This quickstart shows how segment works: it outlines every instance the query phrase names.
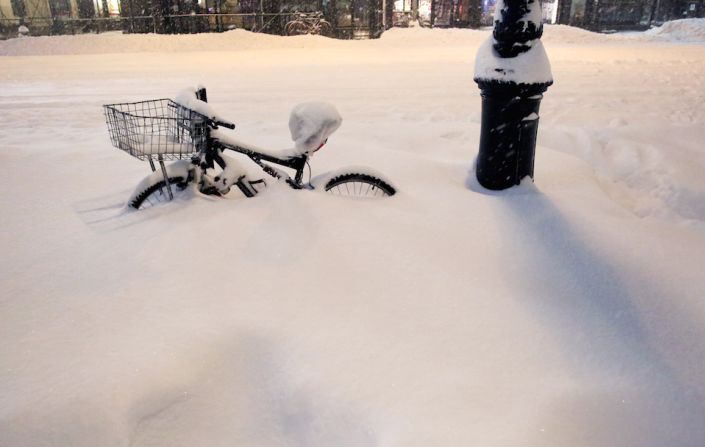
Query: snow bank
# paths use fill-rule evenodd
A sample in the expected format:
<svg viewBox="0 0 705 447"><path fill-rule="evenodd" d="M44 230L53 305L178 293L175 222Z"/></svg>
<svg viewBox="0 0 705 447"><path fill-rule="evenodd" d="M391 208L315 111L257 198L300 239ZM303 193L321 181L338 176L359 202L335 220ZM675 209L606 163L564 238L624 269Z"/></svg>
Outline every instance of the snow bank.
<svg viewBox="0 0 705 447"><path fill-rule="evenodd" d="M417 46L434 46L468 44L470 42L478 42L486 38L491 31L491 27L477 30L456 28L434 29L419 27L412 27L410 28L393 28L386 30L378 40L376 45L393 47L398 46L406 46L410 45Z"/></svg>
<svg viewBox="0 0 705 447"><path fill-rule="evenodd" d="M132 53L170 53L224 51L243 51L253 49L319 49L332 48L342 50L353 48L389 48L415 46L422 47L430 46L443 47L450 45L461 45L476 46L492 32L489 28L481 30L457 29L431 29L416 27L412 28L394 28L386 31L380 39L365 41L343 41L317 36L295 36L285 37L254 33L243 30L234 30L223 33L198 34L190 35L122 34L118 32L69 36L42 36L10 39L0 42L0 56L91 54ZM702 32L702 19L688 19L665 24L661 27L644 33L614 34L602 34L564 25L544 25L543 42L555 44L571 44L640 42L663 39L677 41L667 30L677 27L682 33L688 33L687 41L705 41Z"/></svg>
<svg viewBox="0 0 705 447"><path fill-rule="evenodd" d="M543 42L555 44L592 44L599 43L622 42L626 39L620 34L604 34L587 30L580 28L567 25L550 25L544 24L544 32L542 38Z"/></svg>
<svg viewBox="0 0 705 447"><path fill-rule="evenodd" d="M238 29L222 33L208 33L188 35L134 34L123 34L119 32L65 36L36 36L0 41L0 55L51 55L84 54L138 53L164 53L227 51L238 51L250 49L297 48L304 46L314 48L331 44L333 40L324 37L307 35L286 37L246 31Z"/></svg>
<svg viewBox="0 0 705 447"><path fill-rule="evenodd" d="M645 35L658 37L670 41L697 42L705 42L705 18L694 18L690 19L685 19L666 22L662 26L645 31Z"/></svg>

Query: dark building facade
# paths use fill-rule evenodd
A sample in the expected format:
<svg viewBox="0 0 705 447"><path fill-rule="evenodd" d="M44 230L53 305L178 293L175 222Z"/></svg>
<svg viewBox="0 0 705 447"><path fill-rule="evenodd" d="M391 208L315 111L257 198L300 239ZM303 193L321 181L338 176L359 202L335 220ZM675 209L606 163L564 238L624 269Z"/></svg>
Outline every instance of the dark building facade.
<svg viewBox="0 0 705 447"><path fill-rule="evenodd" d="M626 29L645 29L651 26L660 24L666 21L687 18L705 17L705 0L558 0L557 23L581 27L597 31L604 31Z"/></svg>
<svg viewBox="0 0 705 447"><path fill-rule="evenodd" d="M410 26L475 28L492 24L496 0L0 0L0 38L15 37L20 23L28 26L31 35L100 32L120 29L128 33L183 33L220 32L232 29L242 29L273 34L288 34L286 25L296 20L299 13L310 13L325 20L328 31L318 33L337 38L350 39L379 37L385 29L395 26ZM671 20L686 18L705 17L705 0L541 0L544 22L572 25L596 31L613 31L629 29L644 29Z"/></svg>

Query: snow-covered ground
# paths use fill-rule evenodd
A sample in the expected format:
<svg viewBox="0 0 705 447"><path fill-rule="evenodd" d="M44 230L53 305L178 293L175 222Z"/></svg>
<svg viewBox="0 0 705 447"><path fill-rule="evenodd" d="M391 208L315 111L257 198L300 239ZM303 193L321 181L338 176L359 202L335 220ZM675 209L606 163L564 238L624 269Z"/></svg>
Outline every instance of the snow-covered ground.
<svg viewBox="0 0 705 447"><path fill-rule="evenodd" d="M561 26L548 27L543 38L556 80L542 102L535 184L498 194L480 190L471 173L479 138L480 98L472 79L474 55L488 31L395 29L375 41L343 42L311 37L283 38L238 32L198 36L92 36L16 39L0 43L0 342L0 446L526 446L704 446L705 438L705 43L664 32L605 36ZM124 212L124 201L149 168L109 145L101 108L104 103L173 96L184 86L206 84L212 105L238 124L238 137L262 146L289 147L288 111L299 101L322 100L336 104L344 124L312 161L314 175L348 165L368 165L386 174L400 191L388 200L352 200L274 186L256 198L181 196L173 203L139 212Z"/></svg>

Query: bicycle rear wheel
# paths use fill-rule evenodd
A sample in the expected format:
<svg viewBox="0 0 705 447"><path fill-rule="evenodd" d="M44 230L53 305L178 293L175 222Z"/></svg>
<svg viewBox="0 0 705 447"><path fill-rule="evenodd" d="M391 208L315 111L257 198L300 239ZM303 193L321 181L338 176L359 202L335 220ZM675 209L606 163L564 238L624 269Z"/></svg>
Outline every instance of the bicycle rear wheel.
<svg viewBox="0 0 705 447"><path fill-rule="evenodd" d="M293 21L288 23L285 27L285 34L289 36L302 35L308 34L310 29L306 23L296 20L298 21Z"/></svg>
<svg viewBox="0 0 705 447"><path fill-rule="evenodd" d="M333 35L333 28L331 24L327 21L322 19L319 23L318 35L319 34L326 37L332 37Z"/></svg>
<svg viewBox="0 0 705 447"><path fill-rule="evenodd" d="M378 198L393 196L396 192L395 188L385 181L377 177L368 174L351 172L339 175L331 179L325 184L324 189L327 192L336 195L351 197Z"/></svg>

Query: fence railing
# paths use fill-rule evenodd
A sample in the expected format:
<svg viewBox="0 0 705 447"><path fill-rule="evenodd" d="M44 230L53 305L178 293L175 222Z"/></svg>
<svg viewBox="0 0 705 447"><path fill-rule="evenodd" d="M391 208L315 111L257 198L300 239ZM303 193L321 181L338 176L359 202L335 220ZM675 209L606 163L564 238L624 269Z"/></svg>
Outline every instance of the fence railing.
<svg viewBox="0 0 705 447"><path fill-rule="evenodd" d="M24 24L29 30L29 35L69 35L115 31L130 33L190 34L206 32L222 32L234 29L243 29L251 31L282 35L286 24L295 17L295 12L269 13L255 12L251 13L215 14L191 14L169 15L156 18L152 16L73 18L32 17L24 19ZM334 37L345 39L372 37L377 37L382 31L368 27L347 27L334 28ZM18 36L18 29L20 25L20 19L10 19L0 18L0 40Z"/></svg>

